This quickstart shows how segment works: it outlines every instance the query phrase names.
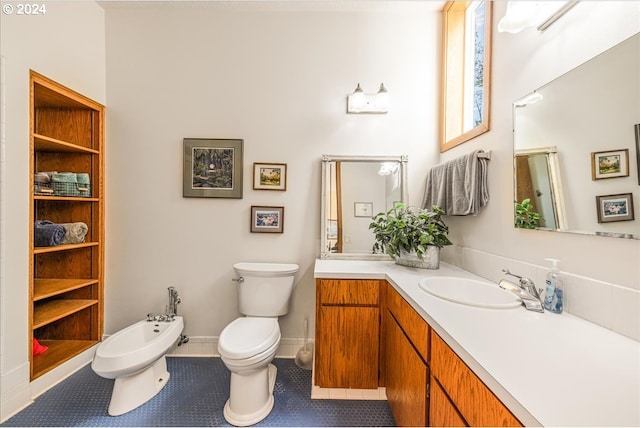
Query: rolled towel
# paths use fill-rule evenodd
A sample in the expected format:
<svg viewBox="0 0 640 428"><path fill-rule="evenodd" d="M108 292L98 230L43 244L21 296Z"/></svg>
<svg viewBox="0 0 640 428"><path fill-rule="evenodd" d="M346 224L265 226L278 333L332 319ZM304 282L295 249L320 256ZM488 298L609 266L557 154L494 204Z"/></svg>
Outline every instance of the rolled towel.
<svg viewBox="0 0 640 428"><path fill-rule="evenodd" d="M60 245L65 237L66 231L65 227L47 220L39 220L35 222L34 233L34 246L38 247L53 246Z"/></svg>
<svg viewBox="0 0 640 428"><path fill-rule="evenodd" d="M81 222L76 222L72 223L64 223L58 224L66 229L66 233L63 240L62 240L61 244L76 244L85 242L85 237L88 231L88 227L85 223Z"/></svg>

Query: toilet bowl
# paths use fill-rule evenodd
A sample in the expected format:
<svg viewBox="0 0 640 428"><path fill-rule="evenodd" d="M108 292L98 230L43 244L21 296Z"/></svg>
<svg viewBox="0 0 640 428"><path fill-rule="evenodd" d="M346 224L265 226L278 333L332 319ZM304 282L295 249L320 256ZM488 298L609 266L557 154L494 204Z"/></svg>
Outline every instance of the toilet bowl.
<svg viewBox="0 0 640 428"><path fill-rule="evenodd" d="M296 264L257 263L238 263L233 267L240 276L237 280L239 308L244 316L234 320L224 328L219 337L218 350L222 360L231 373L229 398L225 404L223 413L225 418L231 425L246 426L255 424L268 416L274 405L273 389L275 385L277 370L272 362L276 354L281 338L278 317L288 312L293 285L293 278L298 269Z"/></svg>
<svg viewBox="0 0 640 428"><path fill-rule="evenodd" d="M91 365L94 372L102 377L115 380L108 412L112 416L118 416L139 407L158 393L166 384L170 376L167 370L165 354L180 337L184 327L183 318L176 315L172 320L159 321L155 320L150 321L142 320L123 329L105 339L98 347Z"/></svg>

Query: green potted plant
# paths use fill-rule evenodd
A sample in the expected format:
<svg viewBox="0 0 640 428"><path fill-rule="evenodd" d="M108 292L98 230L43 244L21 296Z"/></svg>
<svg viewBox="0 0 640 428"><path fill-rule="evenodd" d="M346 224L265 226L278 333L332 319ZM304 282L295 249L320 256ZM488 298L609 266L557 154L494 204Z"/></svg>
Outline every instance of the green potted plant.
<svg viewBox="0 0 640 428"><path fill-rule="evenodd" d="M541 218L540 214L534 211L534 207L529 198L525 198L521 203L515 202L515 227L518 228L535 229L539 226L539 222Z"/></svg>
<svg viewBox="0 0 640 428"><path fill-rule="evenodd" d="M390 255L399 265L432 269L439 269L440 248L452 244L447 236L448 228L441 217L444 212L440 207L434 205L431 210L409 207L403 204L398 204L387 212L381 212L375 215L369 227L374 233L376 241L373 246L374 253L384 252Z"/></svg>

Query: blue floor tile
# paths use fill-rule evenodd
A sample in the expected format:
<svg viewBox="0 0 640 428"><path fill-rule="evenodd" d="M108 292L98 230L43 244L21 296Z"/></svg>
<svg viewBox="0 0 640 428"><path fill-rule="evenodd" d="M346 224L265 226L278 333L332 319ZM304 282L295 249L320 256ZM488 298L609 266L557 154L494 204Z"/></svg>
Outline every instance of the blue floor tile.
<svg viewBox="0 0 640 428"><path fill-rule="evenodd" d="M175 427L230 426L223 417L223 408L229 393L229 372L219 358L167 357L168 370L171 376L167 384L161 392L145 404L123 415L115 417L109 416L107 412L114 380L100 378L87 366L43 394L30 406L0 425L4 427L46 426L55 427ZM387 401L318 400L310 400L311 382L311 372L297 367L292 359L275 359L274 364L278 367L277 381L274 391L275 405L270 415L255 426L395 426Z"/></svg>

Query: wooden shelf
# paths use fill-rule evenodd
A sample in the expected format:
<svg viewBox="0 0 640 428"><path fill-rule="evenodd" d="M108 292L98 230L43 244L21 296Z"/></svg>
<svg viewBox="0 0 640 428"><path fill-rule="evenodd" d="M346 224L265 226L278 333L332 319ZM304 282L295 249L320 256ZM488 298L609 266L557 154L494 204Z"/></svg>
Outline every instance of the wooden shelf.
<svg viewBox="0 0 640 428"><path fill-rule="evenodd" d="M37 356L33 357L32 368L33 378L36 378L49 371L61 364L93 346L99 341L91 340L39 340L40 344L48 346L48 350Z"/></svg>
<svg viewBox="0 0 640 428"><path fill-rule="evenodd" d="M61 245L46 247L34 247L34 254L38 254L58 252L90 247L98 246L100 244L97 242L84 242L86 243L74 244L69 244Z"/></svg>
<svg viewBox="0 0 640 428"><path fill-rule="evenodd" d="M59 152L72 152L76 153L99 154L99 151L63 141L53 138L38 134L34 134L34 148L36 151Z"/></svg>
<svg viewBox="0 0 640 428"><path fill-rule="evenodd" d="M36 305L34 309L33 322L33 330L63 318L98 303L98 300L90 299L58 299Z"/></svg>
<svg viewBox="0 0 640 428"><path fill-rule="evenodd" d="M100 281L96 279L62 279L40 278L36 278L34 281L34 293L33 300L36 301L44 299L78 289L88 286L96 284Z"/></svg>
<svg viewBox="0 0 640 428"><path fill-rule="evenodd" d="M80 202L100 202L100 198L84 197L80 197L58 196L34 195L34 200L53 201L57 201Z"/></svg>

